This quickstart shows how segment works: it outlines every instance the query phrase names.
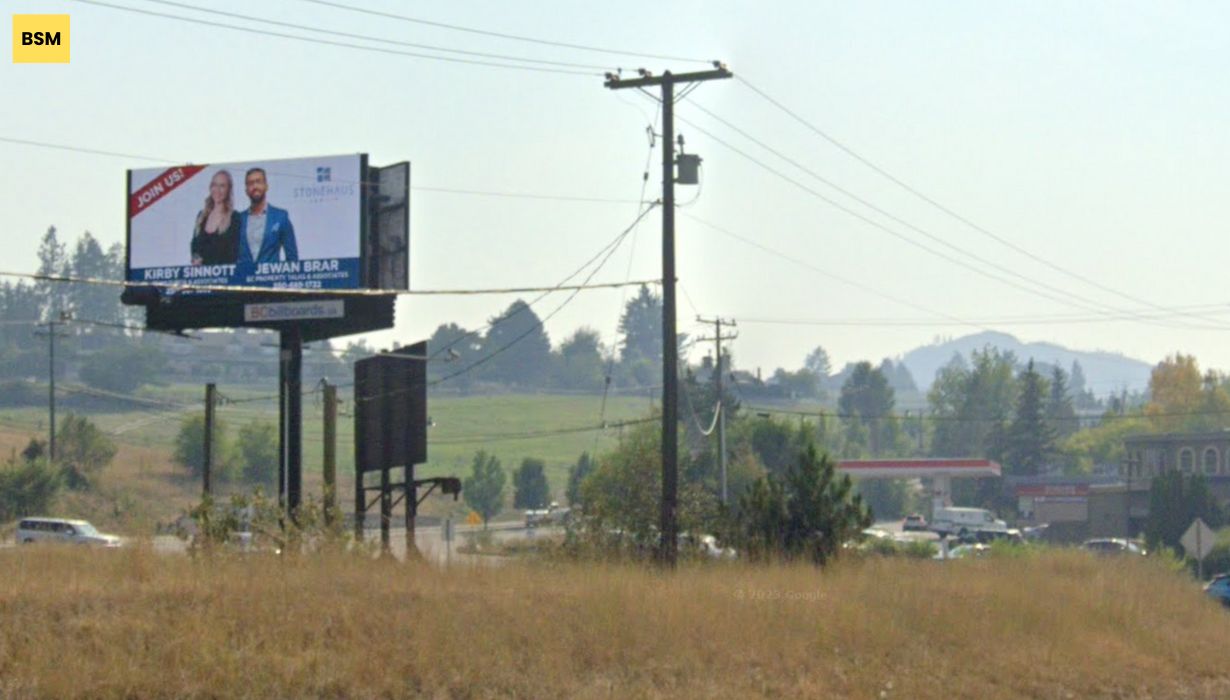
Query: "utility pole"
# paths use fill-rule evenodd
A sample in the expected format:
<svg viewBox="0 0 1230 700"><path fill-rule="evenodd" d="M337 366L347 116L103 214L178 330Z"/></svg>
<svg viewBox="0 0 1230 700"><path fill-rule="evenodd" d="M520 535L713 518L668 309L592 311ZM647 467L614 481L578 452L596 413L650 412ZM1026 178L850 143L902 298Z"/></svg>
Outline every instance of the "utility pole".
<svg viewBox="0 0 1230 700"><path fill-rule="evenodd" d="M737 325L733 319L725 320L720 317L708 320L698 316L697 321L701 323L715 325L715 336L697 338L698 342L713 340L716 346L716 366L715 373L716 381L718 421L717 426L719 449L718 453L720 470L721 500L723 504L728 503L727 456L725 435L726 407L724 403L724 369L722 345L722 340L733 340L737 338L737 334L722 336L722 329L723 324L730 326Z"/></svg>
<svg viewBox="0 0 1230 700"><path fill-rule="evenodd" d="M660 514L660 531L659 560L666 565L674 568L677 558L677 487L678 467L677 440L678 418L678 351L676 335L675 212L674 188L675 140L673 111L676 84L688 85L705 81L730 78L734 75L721 62L714 62L714 70L679 74L668 71L657 77L642 68L638 78L625 80L618 74L607 72L605 86L612 90L657 86L661 88L663 139L662 222L663 350L662 453L662 496Z"/></svg>
<svg viewBox="0 0 1230 700"><path fill-rule="evenodd" d="M49 346L49 433L48 453L50 462L54 462L57 453L56 448L56 411L55 378L56 371L55 358L55 339L66 335L57 331L57 326L65 324L72 319L69 312L61 311L46 322L48 330L44 335L48 336Z"/></svg>
<svg viewBox="0 0 1230 700"><path fill-rule="evenodd" d="M203 494L207 496L211 495L211 479L213 462L212 458L215 417L216 393L216 383L207 383L206 388L204 432L203 477Z"/></svg>

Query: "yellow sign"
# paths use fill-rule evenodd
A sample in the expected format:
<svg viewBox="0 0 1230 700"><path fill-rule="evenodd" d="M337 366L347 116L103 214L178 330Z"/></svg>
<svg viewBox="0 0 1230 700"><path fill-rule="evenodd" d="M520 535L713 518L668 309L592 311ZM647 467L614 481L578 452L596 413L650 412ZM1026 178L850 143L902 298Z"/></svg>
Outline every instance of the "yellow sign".
<svg viewBox="0 0 1230 700"><path fill-rule="evenodd" d="M482 521L481 517L478 513L471 510L465 521L467 525L481 525Z"/></svg>
<svg viewBox="0 0 1230 700"><path fill-rule="evenodd" d="M68 14L46 15L24 15L12 14L13 63L70 63L70 19Z"/></svg>

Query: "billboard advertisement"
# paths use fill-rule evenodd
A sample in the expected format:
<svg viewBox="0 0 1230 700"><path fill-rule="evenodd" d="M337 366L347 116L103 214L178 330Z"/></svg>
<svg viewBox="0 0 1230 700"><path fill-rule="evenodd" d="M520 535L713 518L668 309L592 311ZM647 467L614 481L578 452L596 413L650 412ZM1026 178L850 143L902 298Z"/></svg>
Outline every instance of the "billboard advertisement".
<svg viewBox="0 0 1230 700"><path fill-rule="evenodd" d="M355 155L164 167L128 171L128 281L157 286L198 285L317 289L351 289L363 287L362 268L364 196L362 182L367 157Z"/></svg>

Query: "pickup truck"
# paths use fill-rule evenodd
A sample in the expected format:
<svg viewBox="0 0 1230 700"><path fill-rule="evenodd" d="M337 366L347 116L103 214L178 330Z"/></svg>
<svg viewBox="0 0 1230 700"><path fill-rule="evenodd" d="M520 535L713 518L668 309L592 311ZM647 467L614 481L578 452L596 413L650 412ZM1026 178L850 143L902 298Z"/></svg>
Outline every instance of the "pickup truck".
<svg viewBox="0 0 1230 700"><path fill-rule="evenodd" d="M531 528L541 525L550 525L561 524L570 512L570 509L561 507L555 502L551 502L546 509L533 509L525 511L525 528Z"/></svg>

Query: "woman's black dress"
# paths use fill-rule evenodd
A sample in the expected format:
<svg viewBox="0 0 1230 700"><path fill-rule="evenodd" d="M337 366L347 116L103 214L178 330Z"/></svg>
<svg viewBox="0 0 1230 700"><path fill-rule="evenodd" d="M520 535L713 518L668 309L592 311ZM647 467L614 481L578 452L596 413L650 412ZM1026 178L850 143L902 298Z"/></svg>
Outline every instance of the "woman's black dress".
<svg viewBox="0 0 1230 700"><path fill-rule="evenodd" d="M193 258L199 258L202 264L210 265L223 264L233 264L237 262L239 237L240 233L240 214L232 211L229 224L227 228L216 233L207 233L202 229L198 229L191 242L191 253Z"/></svg>

